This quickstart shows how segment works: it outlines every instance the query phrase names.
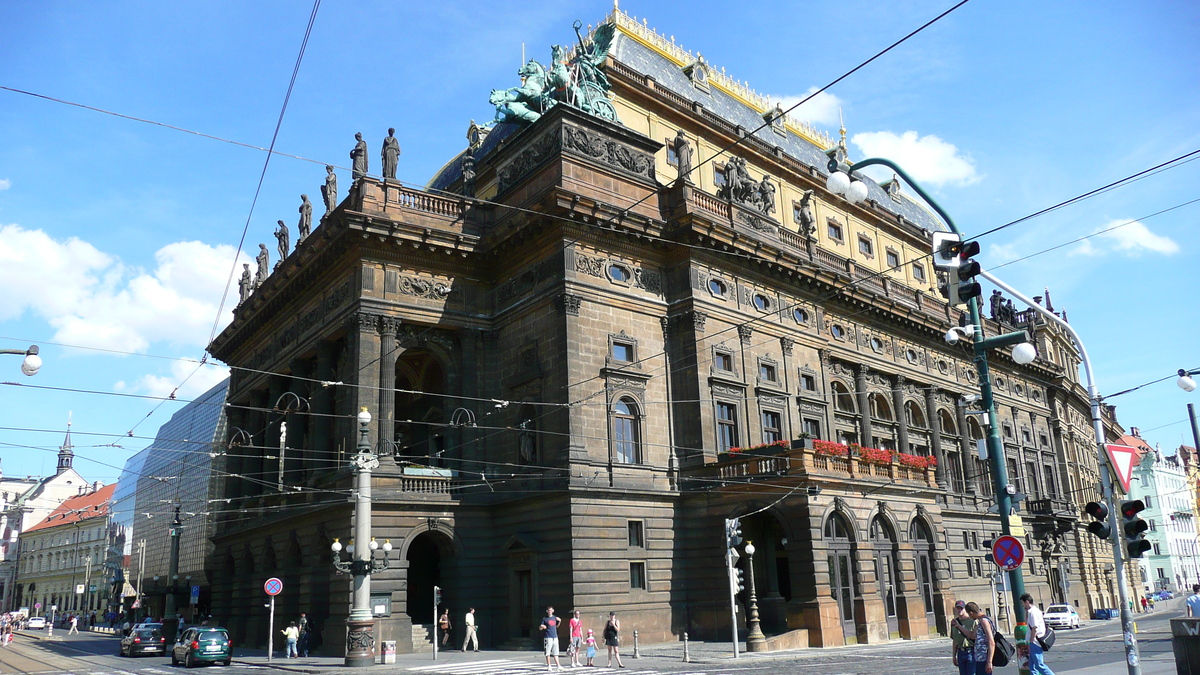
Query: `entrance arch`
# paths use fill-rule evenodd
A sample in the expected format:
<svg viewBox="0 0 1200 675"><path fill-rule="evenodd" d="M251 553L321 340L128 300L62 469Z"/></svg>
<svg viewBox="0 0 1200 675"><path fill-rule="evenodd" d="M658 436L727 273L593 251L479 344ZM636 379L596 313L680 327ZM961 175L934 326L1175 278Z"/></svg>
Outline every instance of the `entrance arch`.
<svg viewBox="0 0 1200 675"><path fill-rule="evenodd" d="M896 543L896 534L890 523L881 516L876 515L870 522L870 538L874 549L877 585L884 607L889 635L893 637L899 636L898 601L899 569L895 553Z"/></svg>
<svg viewBox="0 0 1200 675"><path fill-rule="evenodd" d="M914 519L910 527L910 539L913 544L919 593L926 615L927 624L933 632L937 630L937 615L934 597L934 542L930 529L923 519L919 518Z"/></svg>
<svg viewBox="0 0 1200 675"><path fill-rule="evenodd" d="M427 530L413 537L404 554L408 563L407 574L407 592L406 603L407 613L414 625L436 623L434 614L436 609L455 606L455 570L456 558L454 544L449 534L436 530ZM442 594L442 608L434 608L434 586L440 587Z"/></svg>
<svg viewBox="0 0 1200 675"><path fill-rule="evenodd" d="M823 534L826 543L830 593L837 605L845 643L857 642L857 632L855 623L854 604L856 589L853 530L849 521L841 513L835 512L830 514L824 525Z"/></svg>

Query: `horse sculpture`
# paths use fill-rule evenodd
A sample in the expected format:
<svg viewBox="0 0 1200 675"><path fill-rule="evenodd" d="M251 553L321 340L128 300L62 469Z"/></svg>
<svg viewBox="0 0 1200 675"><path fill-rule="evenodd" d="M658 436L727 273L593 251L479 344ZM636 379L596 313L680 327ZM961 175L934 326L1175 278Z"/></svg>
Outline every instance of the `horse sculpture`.
<svg viewBox="0 0 1200 675"><path fill-rule="evenodd" d="M576 22L575 27L580 44L575 56L570 58L570 50L560 45L552 46L552 61L548 71L532 58L518 71L522 78L522 87L504 90L493 90L489 100L496 108L496 122L530 123L537 120L544 112L557 103L563 103L610 121L619 122L615 109L606 94L610 86L607 78L600 69L607 57L615 32L614 25L606 24L596 29L590 45L585 45L579 32L580 24Z"/></svg>
<svg viewBox="0 0 1200 675"><path fill-rule="evenodd" d="M522 81L522 86L503 90L492 89L489 100L496 108L495 122L510 122L514 121L531 122L535 121L556 102L547 95L547 76L543 67L535 59L531 59L517 71Z"/></svg>

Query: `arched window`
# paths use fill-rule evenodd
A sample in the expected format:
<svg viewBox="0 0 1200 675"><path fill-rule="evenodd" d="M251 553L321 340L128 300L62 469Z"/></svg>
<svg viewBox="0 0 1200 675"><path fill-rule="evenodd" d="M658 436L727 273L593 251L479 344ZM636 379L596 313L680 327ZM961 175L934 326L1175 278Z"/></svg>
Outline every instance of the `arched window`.
<svg viewBox="0 0 1200 675"><path fill-rule="evenodd" d="M824 535L826 539L850 540L850 529L846 522L845 517L838 513L833 513L826 522L824 530Z"/></svg>
<svg viewBox="0 0 1200 675"><path fill-rule="evenodd" d="M968 434L969 438L973 441L977 441L983 438L983 431L978 421L972 417L967 420Z"/></svg>
<svg viewBox="0 0 1200 675"><path fill-rule="evenodd" d="M874 393L870 395L871 411L872 417L877 420L884 421L893 421L894 417L891 408L883 394Z"/></svg>
<svg viewBox="0 0 1200 675"><path fill-rule="evenodd" d="M908 401L905 405L905 411L907 424L911 428L926 428L925 416L916 402L912 401Z"/></svg>
<svg viewBox="0 0 1200 675"><path fill-rule="evenodd" d="M876 576L880 594L883 601L886 615L889 621L889 630L897 615L897 586L899 578L897 565L894 552L896 541L895 532L887 521L880 516L876 516L870 523L870 537L875 548L876 566Z"/></svg>
<svg viewBox="0 0 1200 675"><path fill-rule="evenodd" d="M636 404L631 398L622 398L613 406L612 421L612 433L615 462L632 464L640 463L640 423L638 417L638 409Z"/></svg>
<svg viewBox="0 0 1200 675"><path fill-rule="evenodd" d="M830 387L833 394L836 408L839 412L853 413L857 412L854 397L845 385L835 380L831 383Z"/></svg>
<svg viewBox="0 0 1200 675"><path fill-rule="evenodd" d="M940 410L938 413L940 428L941 432L946 434L957 435L958 433L957 427L950 413L944 410Z"/></svg>
<svg viewBox="0 0 1200 675"><path fill-rule="evenodd" d="M926 614L934 613L933 582L934 577L932 560L933 556L933 540L929 528L925 522L919 518L913 521L910 527L910 539L913 543L913 548L916 554L917 578L920 586L921 596L925 606Z"/></svg>

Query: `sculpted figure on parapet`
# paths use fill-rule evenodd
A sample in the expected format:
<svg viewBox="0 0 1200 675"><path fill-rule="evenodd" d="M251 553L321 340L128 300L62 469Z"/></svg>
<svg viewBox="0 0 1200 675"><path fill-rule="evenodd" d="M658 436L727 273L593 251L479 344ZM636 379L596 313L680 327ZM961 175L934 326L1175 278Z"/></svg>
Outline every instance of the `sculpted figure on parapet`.
<svg viewBox="0 0 1200 675"><path fill-rule="evenodd" d="M239 280L239 304L245 302L248 298L251 292L253 283L249 267L249 263L243 263L243 271Z"/></svg>
<svg viewBox="0 0 1200 675"><path fill-rule="evenodd" d="M322 195L326 209L326 215L334 210L337 205L337 195L338 191L336 174L332 165L326 165L327 174L324 185L321 187Z"/></svg>
<svg viewBox="0 0 1200 675"><path fill-rule="evenodd" d="M673 143L673 150L677 159L678 176L684 181L689 183L693 182L690 175L693 167L693 148L684 131L680 129Z"/></svg>
<svg viewBox="0 0 1200 675"><path fill-rule="evenodd" d="M299 208L300 218L298 224L298 235L297 244L301 243L308 237L311 232L312 212L312 205L305 193L301 195L302 202Z"/></svg>
<svg viewBox="0 0 1200 675"><path fill-rule="evenodd" d="M388 135L384 140L381 152L383 179L395 179L399 158L401 151L398 141L394 136L395 128L388 128Z"/></svg>
<svg viewBox="0 0 1200 675"><path fill-rule="evenodd" d="M364 176L368 173L368 168L367 145L363 138L361 133L355 133L356 144L350 153L350 157L352 161L352 178L356 180Z"/></svg>
<svg viewBox="0 0 1200 675"><path fill-rule="evenodd" d="M269 253L265 244L259 243L259 252L256 258L257 268L254 280L254 288L260 287L265 280L269 273Z"/></svg>

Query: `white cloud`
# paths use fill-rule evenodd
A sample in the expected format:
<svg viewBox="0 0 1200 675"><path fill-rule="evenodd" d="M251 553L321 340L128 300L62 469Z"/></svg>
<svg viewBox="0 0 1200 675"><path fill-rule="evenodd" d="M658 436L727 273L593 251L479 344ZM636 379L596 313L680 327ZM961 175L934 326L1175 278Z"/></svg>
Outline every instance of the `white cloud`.
<svg viewBox="0 0 1200 675"><path fill-rule="evenodd" d="M17 318L27 312L41 316L56 329L55 342L128 351L143 351L157 341L179 346L204 348L234 255L233 246L213 246L196 241L171 243L155 252L156 267L153 271L127 266L118 259L75 237L59 242L40 230L28 230L16 225L0 226L0 286L22 291L0 295L0 320ZM220 318L222 327L231 317L229 300ZM239 254L239 263L252 260L244 254Z"/></svg>
<svg viewBox="0 0 1200 675"><path fill-rule="evenodd" d="M11 186L11 179L0 179L0 191L8 190Z"/></svg>
<svg viewBox="0 0 1200 675"><path fill-rule="evenodd" d="M995 266L1002 263L1006 263L1017 259L1020 255L1014 245L1010 244L990 244L986 258L989 265Z"/></svg>
<svg viewBox="0 0 1200 675"><path fill-rule="evenodd" d="M933 135L920 136L914 131L907 131L899 135L889 131L856 133L851 139L865 157L885 157L894 161L905 169L918 182L935 186L954 185L961 186L973 184L982 179L970 158L961 154L957 147Z"/></svg>
<svg viewBox="0 0 1200 675"><path fill-rule="evenodd" d="M226 367L206 364L202 366L191 360L172 362L169 375L143 375L131 388L124 382L119 382L113 387L120 391L122 386L152 396L167 397L174 393L176 398L188 400L198 396L228 377L230 370Z"/></svg>
<svg viewBox="0 0 1200 675"><path fill-rule="evenodd" d="M842 105L842 101L834 95L827 92L821 92L789 114L793 117L800 120L806 120L814 124L837 125L839 121L839 111ZM812 94L818 88L812 87L802 96L772 96L771 99L777 101L785 111Z"/></svg>
<svg viewBox="0 0 1200 675"><path fill-rule="evenodd" d="M1100 235L1101 238L1112 244L1113 250L1136 255L1145 251L1167 255L1176 254L1180 249L1179 245L1170 238L1155 234L1139 221L1132 221L1114 220L1097 229L1098 232L1115 228ZM1128 225L1121 225L1127 221Z"/></svg>

